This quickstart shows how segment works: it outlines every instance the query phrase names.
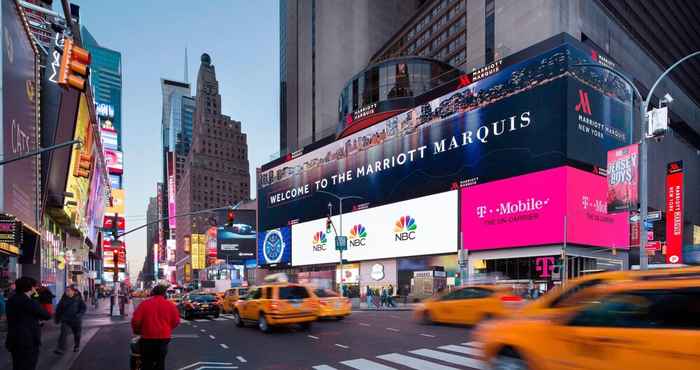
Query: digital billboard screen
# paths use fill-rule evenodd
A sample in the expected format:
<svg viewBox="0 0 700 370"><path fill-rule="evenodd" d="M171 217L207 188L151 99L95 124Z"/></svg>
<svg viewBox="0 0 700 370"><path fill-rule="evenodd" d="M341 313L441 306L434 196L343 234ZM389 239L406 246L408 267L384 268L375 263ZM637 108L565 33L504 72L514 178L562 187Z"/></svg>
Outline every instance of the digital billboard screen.
<svg viewBox="0 0 700 370"><path fill-rule="evenodd" d="M290 155L287 160L271 167L263 166L258 178L259 228L263 230L323 218L327 211L327 203L333 199L317 191L328 191L340 196L358 195L362 199L349 199L343 203L349 210L378 206L565 165L572 159L583 164L605 168L607 150L624 145L629 139L629 119L617 117L632 110L623 102L632 97L625 86L611 82L590 69L579 70L575 73L568 71L572 63L591 62L590 56L583 51L564 44L537 56L505 67L499 72L432 101L317 149L300 155ZM585 90L587 94L586 104L582 105L577 90ZM579 122L579 114L585 117Z"/></svg>
<svg viewBox="0 0 700 370"><path fill-rule="evenodd" d="M292 234L291 227L287 226L258 233L258 265L265 266L282 266L291 264L292 248Z"/></svg>
<svg viewBox="0 0 700 370"><path fill-rule="evenodd" d="M109 149L104 149L104 153L107 169L110 174L115 174L119 175L123 173L123 154L121 151Z"/></svg>
<svg viewBox="0 0 700 370"><path fill-rule="evenodd" d="M256 229L256 212L253 210L236 210L234 213L235 217L232 225L217 228L217 253L219 258L223 259L228 257L235 259L254 259L256 256L256 250L257 246L256 239L257 234Z"/></svg>
<svg viewBox="0 0 700 370"><path fill-rule="evenodd" d="M457 249L458 221L458 191L449 191L441 193L354 212L343 214L343 224L341 230L338 216L332 217L333 223L341 234L348 237L348 249L343 252L343 259L350 261L358 261L409 256L450 253L455 253ZM292 225L292 265L303 265L340 262L339 253L335 248L335 233L326 234L326 218Z"/></svg>
<svg viewBox="0 0 700 370"><path fill-rule="evenodd" d="M629 228L627 214L607 214L607 182L605 177L568 167L561 167L461 189L461 229L464 248L471 251L525 246L563 244L566 224L566 238L568 243L583 245L627 249L629 245Z"/></svg>

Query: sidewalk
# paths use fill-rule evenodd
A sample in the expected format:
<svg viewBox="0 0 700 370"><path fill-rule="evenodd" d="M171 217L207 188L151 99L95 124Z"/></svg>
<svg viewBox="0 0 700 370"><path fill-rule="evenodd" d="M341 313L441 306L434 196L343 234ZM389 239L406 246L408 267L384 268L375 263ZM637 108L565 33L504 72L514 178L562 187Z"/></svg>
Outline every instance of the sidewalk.
<svg viewBox="0 0 700 370"><path fill-rule="evenodd" d="M73 343L72 333L68 335L66 346L68 350L63 356L54 355L53 351L56 349L60 332L60 326L56 325L53 321L45 322L42 331L42 344L37 369L55 370L61 370L70 369L73 363L101 328L117 325L124 325L130 322L130 316L133 311L131 304L127 305L126 311L129 316L121 317L109 317L109 311L110 307L108 298L101 300L96 310L93 305L88 305L88 310L84 317L83 322L80 351L77 353L71 351ZM0 343L3 347L0 350L0 370L11 370L11 357L8 351L4 347L6 336L6 330L0 331ZM6 326L6 321L1 324Z"/></svg>

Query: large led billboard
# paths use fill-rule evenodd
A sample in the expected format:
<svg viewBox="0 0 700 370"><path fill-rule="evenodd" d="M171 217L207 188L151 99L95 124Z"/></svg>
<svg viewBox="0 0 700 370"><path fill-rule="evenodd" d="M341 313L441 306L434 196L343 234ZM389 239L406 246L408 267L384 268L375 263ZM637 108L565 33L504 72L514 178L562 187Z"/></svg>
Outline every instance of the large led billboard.
<svg viewBox="0 0 700 370"><path fill-rule="evenodd" d="M234 220L232 226L219 227L217 230L217 253L219 258L224 259L228 257L235 259L254 259L256 256L256 250L257 246L256 239L257 234L256 229L256 212L253 210L236 210Z"/></svg>
<svg viewBox="0 0 700 370"><path fill-rule="evenodd" d="M582 62L593 62L588 53L567 43L552 48L541 54L506 66L498 73L472 83L465 87L320 148L300 155L292 154L285 160L263 167L258 178L259 228L263 230L323 218L327 211L327 203L334 200L318 190L328 191L340 196L358 195L362 199L349 199L344 204L349 210L378 206L566 165L572 161L583 166L605 168L607 150L628 144L632 112L629 102L632 96L625 85L597 70L569 66Z"/></svg>
<svg viewBox="0 0 700 370"><path fill-rule="evenodd" d="M287 226L258 233L258 264L262 266L280 266L291 264L292 248L291 227Z"/></svg>
<svg viewBox="0 0 700 370"><path fill-rule="evenodd" d="M119 175L123 173L123 154L121 151L109 149L104 149L104 155L107 169L110 174L115 174Z"/></svg>
<svg viewBox="0 0 700 370"><path fill-rule="evenodd" d="M458 216L458 191L446 192L359 211L343 214L343 224L341 229L339 216L332 217L333 223L343 235L348 237L348 249L343 254L343 259L350 261L358 261L387 258L447 253L457 252ZM303 265L340 262L339 252L335 248L334 233L326 234L326 218L292 225L292 265Z"/></svg>
<svg viewBox="0 0 700 370"><path fill-rule="evenodd" d="M175 152L167 152L167 179L168 213L168 225L171 230L176 229L176 185Z"/></svg>
<svg viewBox="0 0 700 370"><path fill-rule="evenodd" d="M561 167L461 189L461 230L464 248L471 251L526 246L560 244L564 242L564 235L569 244L629 249L629 228L627 214L607 214L607 182L605 177L568 167Z"/></svg>

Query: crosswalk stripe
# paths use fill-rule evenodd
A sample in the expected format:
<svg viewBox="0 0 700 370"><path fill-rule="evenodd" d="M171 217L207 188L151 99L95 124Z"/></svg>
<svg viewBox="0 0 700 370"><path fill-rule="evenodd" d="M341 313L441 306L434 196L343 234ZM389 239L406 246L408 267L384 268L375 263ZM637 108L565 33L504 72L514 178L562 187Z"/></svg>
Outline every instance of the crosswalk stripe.
<svg viewBox="0 0 700 370"><path fill-rule="evenodd" d="M418 350L410 351L410 353L419 355L431 358L450 363L458 365L467 366L477 369L485 369L487 368L486 364L482 361L471 358L428 349L420 349Z"/></svg>
<svg viewBox="0 0 700 370"><path fill-rule="evenodd" d="M390 367L380 364L376 362L361 358L347 361L340 362L345 365L354 369L367 370L397 370L394 368Z"/></svg>
<svg viewBox="0 0 700 370"><path fill-rule="evenodd" d="M208 322L212 320L207 319L196 319L193 321L200 322Z"/></svg>
<svg viewBox="0 0 700 370"><path fill-rule="evenodd" d="M458 370L452 367L442 365L428 361L411 357L397 353L390 353L383 355L377 356L377 358L411 368L411 369L422 370Z"/></svg>
<svg viewBox="0 0 700 370"><path fill-rule="evenodd" d="M470 341L472 342L461 343L462 345L479 348L483 348L483 343L476 341Z"/></svg>
<svg viewBox="0 0 700 370"><path fill-rule="evenodd" d="M220 317L216 318L213 320L220 321L225 321L229 320L228 318Z"/></svg>
<svg viewBox="0 0 700 370"><path fill-rule="evenodd" d="M459 353L466 354L473 356L479 357L483 356L483 352L481 349L477 348L463 346L453 345L448 345L444 346L438 347L438 349L446 350Z"/></svg>
<svg viewBox="0 0 700 370"><path fill-rule="evenodd" d="M319 365L317 366L313 366L313 369L320 370L337 370L337 369L327 365Z"/></svg>

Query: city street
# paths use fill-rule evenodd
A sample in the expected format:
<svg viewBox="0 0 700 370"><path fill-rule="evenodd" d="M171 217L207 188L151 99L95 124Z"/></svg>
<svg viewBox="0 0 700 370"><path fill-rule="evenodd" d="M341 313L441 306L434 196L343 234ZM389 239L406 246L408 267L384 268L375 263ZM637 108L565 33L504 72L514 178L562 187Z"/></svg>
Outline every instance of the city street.
<svg viewBox="0 0 700 370"><path fill-rule="evenodd" d="M309 333L293 327L276 329L273 333L265 334L254 327L237 328L229 315L214 319L197 319L190 322L185 320L175 332L169 350L166 369L211 368L270 369L317 369L321 370L344 369L452 369L484 368L479 356L478 344L470 341L470 328L445 326L427 326L414 322L409 311L360 311L341 321L322 321L315 323ZM101 370L120 369L128 368L128 340L131 334L129 326L122 324L102 328L85 347L71 368L75 370L95 369L95 364L99 362ZM192 367L187 367L199 362L203 363Z"/></svg>

